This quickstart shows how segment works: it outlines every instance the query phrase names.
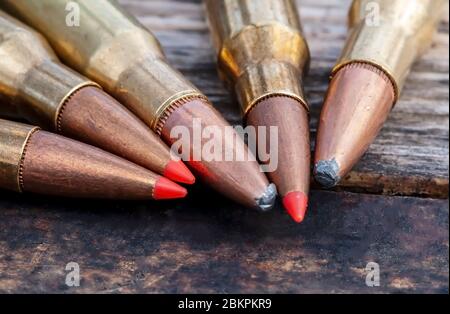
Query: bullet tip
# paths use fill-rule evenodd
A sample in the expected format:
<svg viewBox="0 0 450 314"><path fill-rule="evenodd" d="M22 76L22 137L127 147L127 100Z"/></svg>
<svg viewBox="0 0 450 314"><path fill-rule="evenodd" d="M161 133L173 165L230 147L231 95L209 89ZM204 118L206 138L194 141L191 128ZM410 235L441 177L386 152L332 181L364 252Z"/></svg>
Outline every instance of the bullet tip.
<svg viewBox="0 0 450 314"><path fill-rule="evenodd" d="M332 159L333 160L321 160L316 163L314 170L314 174L315 180L325 188L331 188L337 185L340 180L339 171L339 166L336 160Z"/></svg>
<svg viewBox="0 0 450 314"><path fill-rule="evenodd" d="M154 200L173 199L184 198L187 194L187 190L183 187L182 187L166 178L160 176L155 185L153 193Z"/></svg>
<svg viewBox="0 0 450 314"><path fill-rule="evenodd" d="M283 197L283 204L288 213L296 223L301 223L304 219L308 204L308 197L302 192L296 191L289 193Z"/></svg>
<svg viewBox="0 0 450 314"><path fill-rule="evenodd" d="M276 198L277 194L277 190L275 185L273 184L269 184L266 189L262 196L256 200L257 206L259 210L263 211L267 211L273 208Z"/></svg>
<svg viewBox="0 0 450 314"><path fill-rule="evenodd" d="M194 184L196 180L194 176L184 163L181 161L177 161L171 160L167 165L164 171L163 175L173 181L185 184L189 184L190 185Z"/></svg>

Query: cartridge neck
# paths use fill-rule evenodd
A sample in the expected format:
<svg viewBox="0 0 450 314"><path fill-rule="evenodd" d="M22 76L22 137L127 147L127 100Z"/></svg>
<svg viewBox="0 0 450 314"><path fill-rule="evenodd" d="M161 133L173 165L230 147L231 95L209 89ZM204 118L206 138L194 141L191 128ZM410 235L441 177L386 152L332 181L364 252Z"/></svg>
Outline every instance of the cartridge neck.
<svg viewBox="0 0 450 314"><path fill-rule="evenodd" d="M176 70L171 67L164 59L150 56L134 64L121 73L110 92L115 95L117 99L123 103L156 132L160 126L160 120L166 111L175 103L184 98L193 96L204 97L203 94Z"/></svg>
<svg viewBox="0 0 450 314"><path fill-rule="evenodd" d="M247 116L254 106L264 99L271 96L286 96L295 99L304 106L305 110L310 111L304 96L302 78L303 76L300 70L288 63L280 62L272 59L260 63L254 64L246 68L244 72L236 79L235 90L236 94L241 105L244 116Z"/></svg>
<svg viewBox="0 0 450 314"><path fill-rule="evenodd" d="M0 188L6 189L18 192L22 192L22 163L26 150L26 146L32 134L40 129L39 128L23 124L0 119Z"/></svg>
<svg viewBox="0 0 450 314"><path fill-rule="evenodd" d="M433 34L439 21L441 9L444 1L438 0L379 0L375 1L363 0L355 0L350 10L349 17L350 28L348 37L340 59L332 71L332 76L345 65L357 62L370 64L381 70L391 79L395 89L397 101L413 62L427 49L431 42Z"/></svg>
<svg viewBox="0 0 450 314"><path fill-rule="evenodd" d="M52 130L57 130L57 124L60 112L66 101L79 89L86 86L99 86L95 83L85 78L66 67L51 60L47 60L30 69L19 87L19 95L22 105L20 110L22 115L32 122Z"/></svg>

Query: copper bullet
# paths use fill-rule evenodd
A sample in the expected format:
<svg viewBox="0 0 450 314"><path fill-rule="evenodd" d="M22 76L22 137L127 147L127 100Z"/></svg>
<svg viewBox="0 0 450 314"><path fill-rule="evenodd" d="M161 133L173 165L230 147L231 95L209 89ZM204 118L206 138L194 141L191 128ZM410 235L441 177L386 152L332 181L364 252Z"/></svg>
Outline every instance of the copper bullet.
<svg viewBox="0 0 450 314"><path fill-rule="evenodd" d="M268 151L278 149L278 166L267 174L273 183L274 182L283 199L283 203L290 216L297 222L303 221L307 207L310 178L309 108L304 96L302 78L309 65L309 50L301 29L300 21L294 1L288 0L205 0L207 14L212 35L218 55L218 65L221 76L236 94L241 105L244 118L248 124L257 128L261 126L265 127L265 134L257 133L257 137L266 136L266 146ZM278 128L278 147L270 143L270 126Z"/></svg>
<svg viewBox="0 0 450 314"><path fill-rule="evenodd" d="M308 113L297 100L284 96L272 96L258 104L249 113L247 119L247 123L256 127L261 126L278 126L278 166L276 170L268 174L271 181L275 183L279 192L283 198L283 204L291 217L298 223L303 221L307 209L310 178L310 151L309 128L309 117ZM270 129L266 128L266 139L270 139L269 130ZM267 143L268 149L271 149L271 143Z"/></svg>
<svg viewBox="0 0 450 314"><path fill-rule="evenodd" d="M330 84L328 92L322 109L317 137L315 168L315 179L323 186L329 188L335 186L344 175L348 173L367 149L379 132L387 118L395 99L395 92L390 80L382 71L372 65L361 63L352 63L342 68L334 77Z"/></svg>
<svg viewBox="0 0 450 314"><path fill-rule="evenodd" d="M20 1L1 1L0 6L8 10L43 33L59 55L66 63L98 83L139 117L168 143L172 144L174 139L170 139L170 132L174 126L186 126L192 138L194 118L201 118L201 132L208 126L216 127L221 131L229 125L212 106L203 94L168 64L157 38L136 20L120 8L114 1L102 0L93 1L79 0L56 0ZM276 196L276 189L260 171L258 163L254 160L215 162L203 158L199 161L189 160L188 162L204 181L218 191L245 205L262 210L272 209ZM65 8L69 2L79 5L80 25L73 28L67 25ZM238 145L234 144L232 139L225 136L217 136L212 139L226 147L243 146L242 139L233 133L234 138ZM189 155L199 155L200 146L190 147Z"/></svg>
<svg viewBox="0 0 450 314"><path fill-rule="evenodd" d="M259 165L255 162L248 162L244 161L240 162L218 161L213 160L208 162L197 162L193 161L189 163L196 173L211 185L217 188L231 198L239 201L243 204L249 207L256 207L264 211L269 209L273 204L276 193L274 186L269 185L265 176L254 174L260 174ZM224 146L232 145L233 141L242 141L238 134L234 134L233 138L226 138L225 128L229 126L219 113L214 110L202 100L197 98L193 98L182 105L169 116L162 131L162 138L171 144L176 140L170 138L170 130L175 127L181 125L189 126L190 135L194 133L192 126L193 119L201 119L205 126L210 125L214 125L217 129L221 130L222 138L215 139L222 142ZM201 144L204 145L207 140L203 139ZM190 155L192 156L196 153L191 150ZM246 145L242 144L235 147L243 147ZM238 154L236 151L232 154ZM193 147L192 141L190 146Z"/></svg>
<svg viewBox="0 0 450 314"><path fill-rule="evenodd" d="M0 98L3 102L0 106L0 115L7 118L22 118L47 129L101 148L131 161L178 182L192 184L195 180L192 174L181 161L172 160L169 148L140 120L113 98L103 91L100 86L61 64L44 38L38 33L4 13L0 11Z"/></svg>
<svg viewBox="0 0 450 314"><path fill-rule="evenodd" d="M186 189L169 180L126 160L89 145L41 130L37 127L0 119L0 188L7 189L18 192L27 192L58 196L88 198L141 200L179 198L186 196Z"/></svg>
<svg viewBox="0 0 450 314"><path fill-rule="evenodd" d="M322 110L320 118L316 145L314 174L316 181L328 189L334 186L351 170L368 148L378 134L400 94L406 78L414 61L426 50L430 43L440 17L441 8L446 1L436 0L381 0L375 1L355 0L352 5L349 16L350 32L341 57L332 72L332 77ZM369 3L378 5L379 9L378 22L367 17Z"/></svg>

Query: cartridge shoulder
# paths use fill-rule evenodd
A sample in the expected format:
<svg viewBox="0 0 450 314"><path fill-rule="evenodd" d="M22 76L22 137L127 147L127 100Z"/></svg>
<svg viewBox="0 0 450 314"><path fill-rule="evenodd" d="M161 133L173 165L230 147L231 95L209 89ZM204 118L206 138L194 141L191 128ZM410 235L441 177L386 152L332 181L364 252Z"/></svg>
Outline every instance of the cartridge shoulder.
<svg viewBox="0 0 450 314"><path fill-rule="evenodd" d="M241 75L245 69L253 65L270 62L283 63L298 69L303 68L309 61L310 52L306 40L299 29L294 29L278 23L267 23L259 26L253 25L247 26L234 36L226 39L218 51L219 66L226 72L231 74L236 77Z"/></svg>
<svg viewBox="0 0 450 314"><path fill-rule="evenodd" d="M56 56L42 35L32 30L18 21L6 16L5 14L0 13L0 76L6 77L14 81L20 80L30 69L48 60L57 60Z"/></svg>

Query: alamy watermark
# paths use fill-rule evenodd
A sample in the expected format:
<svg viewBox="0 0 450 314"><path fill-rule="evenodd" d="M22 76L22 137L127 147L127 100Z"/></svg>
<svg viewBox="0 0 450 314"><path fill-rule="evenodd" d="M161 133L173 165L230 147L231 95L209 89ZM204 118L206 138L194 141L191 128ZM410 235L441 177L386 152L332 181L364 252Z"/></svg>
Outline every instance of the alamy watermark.
<svg viewBox="0 0 450 314"><path fill-rule="evenodd" d="M74 262L70 262L66 265L65 270L69 272L66 275L65 280L65 284L69 287L79 287L80 285L80 267L78 263Z"/></svg>
<svg viewBox="0 0 450 314"><path fill-rule="evenodd" d="M171 147L176 156L185 161L231 161L235 162L246 161L260 161L262 172L272 172L276 170L278 166L278 151L279 135L277 126L248 126L244 128L240 126L235 127L229 126L224 127L212 125L203 125L201 119L193 119L192 127L180 125L172 128L170 134L171 139L175 140ZM243 143L246 139L247 146Z"/></svg>
<svg viewBox="0 0 450 314"><path fill-rule="evenodd" d="M365 12L365 22L367 26L372 27L378 27L382 24L381 23L380 4L379 3L375 1L371 1L366 4L365 8L363 8Z"/></svg>
<svg viewBox="0 0 450 314"><path fill-rule="evenodd" d="M367 263L367 264L365 269L367 273L366 278L366 285L369 287L379 287L380 285L380 267L378 263L372 262Z"/></svg>
<svg viewBox="0 0 450 314"><path fill-rule="evenodd" d="M72 1L71 1L66 4L65 10L69 13L66 14L66 18L65 22L68 27L79 27L80 25L80 9L79 4Z"/></svg>

